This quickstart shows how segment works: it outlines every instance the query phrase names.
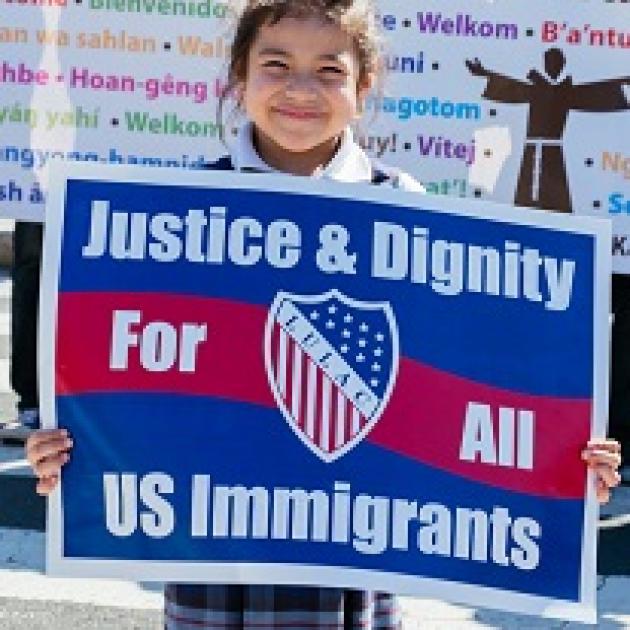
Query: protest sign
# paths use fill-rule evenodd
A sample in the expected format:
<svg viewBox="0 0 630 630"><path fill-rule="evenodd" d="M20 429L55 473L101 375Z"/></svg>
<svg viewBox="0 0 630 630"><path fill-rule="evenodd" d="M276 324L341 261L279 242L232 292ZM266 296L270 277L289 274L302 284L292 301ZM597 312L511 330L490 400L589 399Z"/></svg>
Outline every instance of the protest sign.
<svg viewBox="0 0 630 630"><path fill-rule="evenodd" d="M589 437L605 433L610 228L606 222L463 200L439 199L364 185L346 185L294 177L203 172L177 173L138 168L86 167L53 173L46 231L41 326L41 383L45 424L67 428L76 442L49 511L48 568L54 574L185 582L324 584L415 594L570 619L595 619L595 501L580 454Z"/></svg>

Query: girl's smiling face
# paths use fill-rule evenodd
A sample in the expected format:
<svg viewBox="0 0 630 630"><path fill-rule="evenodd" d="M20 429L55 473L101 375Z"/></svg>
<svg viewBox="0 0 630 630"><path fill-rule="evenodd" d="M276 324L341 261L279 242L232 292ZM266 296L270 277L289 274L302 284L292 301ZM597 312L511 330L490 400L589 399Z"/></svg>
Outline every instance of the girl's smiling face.
<svg viewBox="0 0 630 630"><path fill-rule="evenodd" d="M289 173L309 175L318 167L324 165L334 156L342 130L359 114L359 104L370 87L369 80L359 83L361 72L352 38L337 25L317 18L300 19L285 17L277 23L260 26L249 53L244 81L238 85L243 106L248 117L254 124L256 148L261 156L269 165Z"/></svg>

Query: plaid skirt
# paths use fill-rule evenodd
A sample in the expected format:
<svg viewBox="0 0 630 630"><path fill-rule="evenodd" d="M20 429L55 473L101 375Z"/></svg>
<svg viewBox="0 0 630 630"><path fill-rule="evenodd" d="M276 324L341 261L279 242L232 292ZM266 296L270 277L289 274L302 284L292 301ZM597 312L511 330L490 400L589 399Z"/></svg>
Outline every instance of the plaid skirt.
<svg viewBox="0 0 630 630"><path fill-rule="evenodd" d="M282 629L287 630L337 629L342 630L400 630L402 626L396 600L392 595L362 591L314 587L277 586L205 585L189 584L185 585L169 584L165 586L165 630L217 629L248 630Z"/></svg>

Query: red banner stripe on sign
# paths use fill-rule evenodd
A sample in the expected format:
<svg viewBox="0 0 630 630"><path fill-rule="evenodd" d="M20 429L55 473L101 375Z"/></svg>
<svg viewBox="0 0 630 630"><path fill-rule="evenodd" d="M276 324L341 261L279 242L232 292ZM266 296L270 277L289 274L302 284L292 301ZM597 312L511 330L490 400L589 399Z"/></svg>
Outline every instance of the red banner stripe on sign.
<svg viewBox="0 0 630 630"><path fill-rule="evenodd" d="M64 293L59 296L57 348L56 391L57 395L105 392L167 392L218 397L272 408L276 406L265 370L263 343L267 309L256 305L201 297L148 293ZM365 439L373 444L476 481L522 492L554 497L577 498L583 496L586 471L579 454L589 436L590 401L526 395L480 384L402 357L393 394L381 418ZM295 405L298 425L327 450L334 449L337 440L347 439L366 424L352 404L339 399L344 394L333 384L325 394L324 372L316 370L312 396L329 404L324 414L322 405L308 412L308 374L313 364L299 352L302 370L294 370L292 361L283 368L287 370L284 401L289 408ZM485 439L485 453L478 452L471 462L462 457L462 437L467 416L472 410L491 419L490 440ZM271 345L275 357L280 357L280 342L274 334ZM184 325L189 325L188 338L201 341L186 349ZM281 367L272 359L274 379ZM289 357L297 358L291 340ZM291 390L292 378L301 379ZM528 428L534 440L528 445Z"/></svg>

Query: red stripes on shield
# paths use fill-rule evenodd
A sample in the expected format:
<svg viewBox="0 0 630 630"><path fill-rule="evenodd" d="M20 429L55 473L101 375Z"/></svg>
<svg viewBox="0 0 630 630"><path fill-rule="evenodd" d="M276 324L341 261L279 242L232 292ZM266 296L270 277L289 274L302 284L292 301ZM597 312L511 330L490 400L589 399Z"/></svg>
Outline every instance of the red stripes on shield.
<svg viewBox="0 0 630 630"><path fill-rule="evenodd" d="M295 428L320 449L329 454L341 448L363 429L368 421L343 392L326 374L276 322L273 327L271 338L271 358L276 385L284 403L285 409Z"/></svg>

